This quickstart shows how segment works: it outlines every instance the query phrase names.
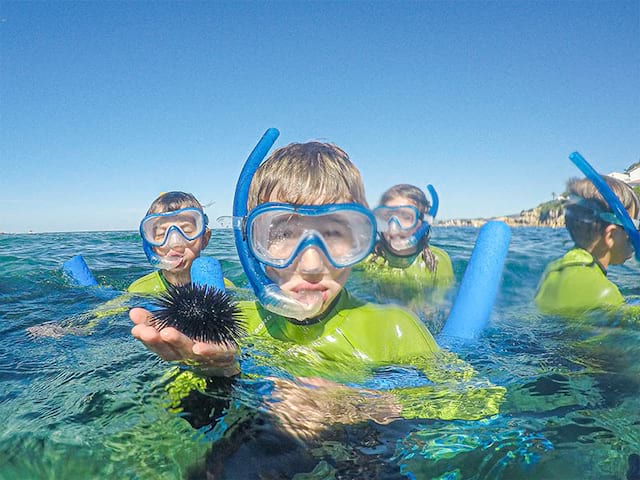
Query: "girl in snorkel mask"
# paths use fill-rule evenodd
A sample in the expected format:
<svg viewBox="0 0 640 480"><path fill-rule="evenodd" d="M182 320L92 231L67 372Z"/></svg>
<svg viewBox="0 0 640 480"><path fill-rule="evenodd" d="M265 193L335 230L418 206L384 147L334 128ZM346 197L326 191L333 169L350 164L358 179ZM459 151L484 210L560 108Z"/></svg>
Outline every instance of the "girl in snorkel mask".
<svg viewBox="0 0 640 480"><path fill-rule="evenodd" d="M411 288L411 295L431 286L449 286L454 278L451 260L445 251L429 244L432 223L438 208L438 195L431 185L427 186L433 200L432 206L423 191L418 187L407 184L398 184L385 191L380 200L379 205L374 211L379 236L372 255L362 265L363 270L375 279L388 283L405 283L402 279L410 281L416 288Z"/></svg>
<svg viewBox="0 0 640 480"><path fill-rule="evenodd" d="M193 262L207 245L212 234L207 226L208 220L201 204L192 194L176 191L172 191L160 195L150 206L145 217L141 221L139 231L142 239L143 249L149 261L157 270L135 281L129 287L127 291L137 293L156 293L166 290L167 284L178 285L191 282L190 269Z"/></svg>

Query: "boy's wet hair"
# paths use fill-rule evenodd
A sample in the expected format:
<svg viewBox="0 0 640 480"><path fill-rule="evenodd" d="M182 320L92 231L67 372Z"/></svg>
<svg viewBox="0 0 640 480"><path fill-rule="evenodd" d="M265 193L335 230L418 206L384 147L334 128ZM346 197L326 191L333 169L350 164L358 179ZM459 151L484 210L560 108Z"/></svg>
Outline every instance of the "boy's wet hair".
<svg viewBox="0 0 640 480"><path fill-rule="evenodd" d="M342 149L333 144L314 141L305 143L292 143L273 152L270 156L256 171L249 190L247 209L250 210L275 198L280 202L296 205L317 205L337 203L358 203L368 208L361 174Z"/></svg>
<svg viewBox="0 0 640 480"><path fill-rule="evenodd" d="M565 206L565 225L572 239L578 248L586 248L590 246L601 236L609 223L599 218L596 212L611 212L612 210L597 189L589 179L584 178L580 179L576 178L567 181L567 192L584 200L579 203L570 203ZM632 218L637 218L640 211L640 201L632 188L624 182L608 176L601 176L621 202Z"/></svg>
<svg viewBox="0 0 640 480"><path fill-rule="evenodd" d="M191 207L203 210L203 208L199 201L191 194L189 193L178 191L172 191L163 193L153 201L147 212L147 215L157 213L164 213Z"/></svg>
<svg viewBox="0 0 640 480"><path fill-rule="evenodd" d="M411 184L399 184L387 189L382 195L379 204L383 205L396 198L400 197L409 199L418 209L420 215L424 216L429 209L431 205L423 190Z"/></svg>
<svg viewBox="0 0 640 480"><path fill-rule="evenodd" d="M163 192L154 200L147 211L146 215L164 213L176 211L185 208L196 208L203 212L205 228L204 244L200 244L199 248L204 249L209 241L210 230L208 226L208 220L203 208L199 201L192 194L180 191L172 191L170 192ZM153 247L153 250L157 252L157 247Z"/></svg>

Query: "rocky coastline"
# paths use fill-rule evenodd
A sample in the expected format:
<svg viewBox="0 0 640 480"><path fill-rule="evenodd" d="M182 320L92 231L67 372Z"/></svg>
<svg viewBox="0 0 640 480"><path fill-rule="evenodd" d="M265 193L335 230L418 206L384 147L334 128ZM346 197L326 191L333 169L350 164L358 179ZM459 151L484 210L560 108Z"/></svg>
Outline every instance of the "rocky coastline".
<svg viewBox="0 0 640 480"><path fill-rule="evenodd" d="M488 218L456 219L436 220L436 226L459 226L479 227L492 220L500 220L513 227L539 227L564 228L564 211L559 200L542 204L534 208L522 211L518 214Z"/></svg>

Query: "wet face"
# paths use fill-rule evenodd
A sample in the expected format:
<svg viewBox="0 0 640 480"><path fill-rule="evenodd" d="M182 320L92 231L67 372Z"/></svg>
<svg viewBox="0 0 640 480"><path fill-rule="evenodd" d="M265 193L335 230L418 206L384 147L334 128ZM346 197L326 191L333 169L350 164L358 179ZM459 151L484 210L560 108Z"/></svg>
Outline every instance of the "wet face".
<svg viewBox="0 0 640 480"><path fill-rule="evenodd" d="M269 267L264 268L268 277L279 286L282 291L300 302L311 304L317 301L318 296L321 296L322 304L319 314L325 312L342 290L350 274L351 268L335 268L324 254L317 246L311 245L300 252L288 267L280 269ZM282 203L277 197L273 196L268 201ZM322 198L312 204L324 205Z"/></svg>

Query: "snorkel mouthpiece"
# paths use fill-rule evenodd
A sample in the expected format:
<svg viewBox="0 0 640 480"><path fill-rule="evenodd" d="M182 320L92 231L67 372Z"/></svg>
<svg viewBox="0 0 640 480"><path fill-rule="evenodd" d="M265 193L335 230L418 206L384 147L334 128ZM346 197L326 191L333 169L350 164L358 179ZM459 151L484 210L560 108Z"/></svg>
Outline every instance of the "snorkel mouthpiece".
<svg viewBox="0 0 640 480"><path fill-rule="evenodd" d="M626 209L620 200L601 176L584 158L578 151L569 154L569 158L595 186L624 228L634 249L636 260L640 261L640 235Z"/></svg>
<svg viewBox="0 0 640 480"><path fill-rule="evenodd" d="M181 258L162 256L158 255L153 249L153 248L147 241L143 240L143 250L148 260L153 267L163 270L171 270L177 267L180 262Z"/></svg>
<svg viewBox="0 0 640 480"><path fill-rule="evenodd" d="M288 295L266 276L263 267L250 252L244 228L244 221L234 221L233 225L234 237L239 259L250 283L261 304L269 311L288 318L301 321L318 315L322 307L322 295L318 295L319 301L310 295L305 295L305 299L311 301L308 303L299 301ZM279 130L270 127L264 134L247 159L242 169L236 186L233 207L233 217L238 219L247 217L247 203L250 184L257 169L279 136Z"/></svg>
<svg viewBox="0 0 640 480"><path fill-rule="evenodd" d="M423 235L418 236L414 234L407 238L395 238L388 241L389 246L395 250L398 251L404 250L415 247L423 236ZM423 228L419 229L423 231Z"/></svg>
<svg viewBox="0 0 640 480"><path fill-rule="evenodd" d="M305 324L304 320L312 318L318 315L322 307L322 294L319 292L307 292L304 296L306 302L302 302L289 296L282 291L275 283L263 285L261 294L258 296L262 305L268 310L272 312L285 317L294 324Z"/></svg>

